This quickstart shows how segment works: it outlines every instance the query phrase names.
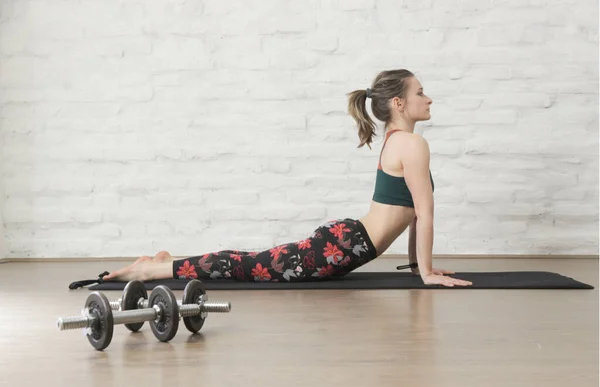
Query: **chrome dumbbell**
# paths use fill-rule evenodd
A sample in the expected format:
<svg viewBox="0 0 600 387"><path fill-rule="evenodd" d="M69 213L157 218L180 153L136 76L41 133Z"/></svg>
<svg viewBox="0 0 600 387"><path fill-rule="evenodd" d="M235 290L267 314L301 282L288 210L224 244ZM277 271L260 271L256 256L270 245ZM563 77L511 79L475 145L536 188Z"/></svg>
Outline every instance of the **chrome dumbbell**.
<svg viewBox="0 0 600 387"><path fill-rule="evenodd" d="M195 279L188 282L184 290L182 301L177 303L179 310L180 316L183 320L186 327L190 332L195 333L201 329L208 314L209 313L227 313L231 311L231 306L230 302L208 302L205 286L201 281ZM122 311L136 309L143 309L148 308L149 303L147 293L144 285L142 282L134 280L129 282L125 287L121 298L115 301L110 301L110 306L113 310ZM139 330L143 326L143 322L139 323L125 324L128 329L134 332Z"/></svg>
<svg viewBox="0 0 600 387"><path fill-rule="evenodd" d="M87 298L82 316L64 317L58 318L57 325L60 330L66 330L82 328L86 330L87 337L91 345L98 350L102 350L109 346L113 336L114 325L121 324L137 324L149 321L152 330L156 338L163 342L170 341L176 334L179 324L179 307L172 291L165 286L159 285L152 291L148 300L148 308L142 309L119 311L113 311L108 300L104 294L97 292L92 292Z"/></svg>

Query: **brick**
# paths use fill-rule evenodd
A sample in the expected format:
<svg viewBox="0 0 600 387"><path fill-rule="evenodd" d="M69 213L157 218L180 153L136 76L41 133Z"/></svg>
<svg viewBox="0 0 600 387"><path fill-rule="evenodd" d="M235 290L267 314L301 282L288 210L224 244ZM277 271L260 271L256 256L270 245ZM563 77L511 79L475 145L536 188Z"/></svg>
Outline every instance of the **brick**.
<svg viewBox="0 0 600 387"><path fill-rule="evenodd" d="M72 206L61 206L55 205L37 206L34 204L10 200L5 203L3 216L6 223L20 223L37 222L41 221L49 223L65 223L69 222L78 223L97 223L102 221L102 212L100 209L87 207L79 208Z"/></svg>
<svg viewBox="0 0 600 387"><path fill-rule="evenodd" d="M513 196L514 188L505 186L503 187L483 187L471 185L465 186L466 201L470 203L513 203Z"/></svg>
<svg viewBox="0 0 600 387"><path fill-rule="evenodd" d="M345 10L339 9L340 10L329 12L318 12L312 17L317 21L315 28L319 31L330 31L349 30L346 26L353 26L350 30L359 31L376 31L378 26L377 23L377 19L371 16L371 12L363 12L359 10L353 10L349 9ZM343 0L339 4L347 2ZM349 2L350 6L353 2Z"/></svg>
<svg viewBox="0 0 600 387"><path fill-rule="evenodd" d="M474 138L465 141L465 153L468 155L480 155L493 153L512 154L516 153L522 155L531 155L538 154L540 148L539 144L532 142L527 143L520 141L517 133L499 132L492 131L485 137Z"/></svg>
<svg viewBox="0 0 600 387"><path fill-rule="evenodd" d="M252 205L259 204L262 197L260 190L249 190L242 187L236 187L235 185L227 189L218 189L202 191L201 197L203 198L203 204L210 208L213 205L217 206L223 203L228 203L232 205Z"/></svg>
<svg viewBox="0 0 600 387"><path fill-rule="evenodd" d="M309 117L308 118L306 123L307 131L312 139L329 141L346 138L347 133L359 132L354 122L347 114L337 113L331 113L329 114L321 114Z"/></svg>
<svg viewBox="0 0 600 387"><path fill-rule="evenodd" d="M261 54L262 37L258 35L232 36L221 36L217 35L213 36L209 36L207 40L209 48L216 65L221 69L233 69L254 70L265 69L269 67L269 63L268 58ZM239 48L243 46L246 51L244 55L240 55Z"/></svg>
<svg viewBox="0 0 600 387"><path fill-rule="evenodd" d="M547 94L510 93L495 93L486 97L482 104L482 108L486 108L490 107L495 108L499 107L506 108L504 107L525 108L550 108L555 103L556 99L555 97Z"/></svg>
<svg viewBox="0 0 600 387"><path fill-rule="evenodd" d="M359 10L372 9L376 7L376 3L375 0L324 0L322 7L327 9L336 10L348 11Z"/></svg>
<svg viewBox="0 0 600 387"><path fill-rule="evenodd" d="M432 27L435 28L458 29L470 28L472 26L480 24L481 22L482 15L476 12L468 13L459 13L453 9L445 9L442 7L434 7L430 11L432 14ZM457 3L453 2L454 3L447 3L453 6Z"/></svg>
<svg viewBox="0 0 600 387"><path fill-rule="evenodd" d="M446 125L451 125L484 124L490 125L503 124L514 124L517 120L518 116L516 111L509 109L483 109L472 112L453 112L447 109L443 109L438 106L435 112L435 118L432 119L435 123L440 122Z"/></svg>
<svg viewBox="0 0 600 387"><path fill-rule="evenodd" d="M434 142L430 142L430 151L433 158L435 155L458 156L464 153L464 148L463 150L464 145L462 141L438 141Z"/></svg>
<svg viewBox="0 0 600 387"><path fill-rule="evenodd" d="M537 9L532 7L531 9L521 9L517 12L509 9L495 8L488 11L484 17L483 23L490 25L500 24L503 25L536 24L542 24L548 20L548 16L545 12L541 12Z"/></svg>
<svg viewBox="0 0 600 387"><path fill-rule="evenodd" d="M305 48L305 44L302 39L278 35L270 35L264 37L262 43L262 51L261 56L268 59L269 67L282 69L299 70L309 69L314 67L319 63L318 54Z"/></svg>
<svg viewBox="0 0 600 387"><path fill-rule="evenodd" d="M445 204L455 205L463 203L465 200L465 193L464 189L460 187L454 186L452 181L447 184L435 184L439 180L434 178L434 184L436 185L434 192L435 213L439 213L440 205L447 205ZM461 214L457 212L456 216L460 216Z"/></svg>
<svg viewBox="0 0 600 387"><path fill-rule="evenodd" d="M264 206L251 207L243 206L228 206L216 210L210 209L210 219L216 221L238 221L246 219L251 219L268 221L275 220L286 220L297 219L308 220L323 216L324 208L311 208L306 206L296 208L292 207L283 207L279 208L271 206L267 208Z"/></svg>
<svg viewBox="0 0 600 387"><path fill-rule="evenodd" d="M152 44L152 52L153 58L157 58L155 64L160 66L164 69L172 69L181 70L192 69L196 70L204 68L208 69L212 67L212 60L208 50L202 39L195 37L172 37L167 40L155 40Z"/></svg>

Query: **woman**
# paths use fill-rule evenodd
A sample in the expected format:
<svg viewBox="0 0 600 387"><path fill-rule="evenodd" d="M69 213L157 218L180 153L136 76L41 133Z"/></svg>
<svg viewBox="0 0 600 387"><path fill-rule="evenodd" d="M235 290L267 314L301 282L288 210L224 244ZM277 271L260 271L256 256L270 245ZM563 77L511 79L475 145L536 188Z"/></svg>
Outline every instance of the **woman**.
<svg viewBox="0 0 600 387"><path fill-rule="evenodd" d="M367 263L383 253L409 226L409 258L414 274L420 275L426 285L469 286L471 282L444 276L455 273L432 268L433 224L433 194L434 186L429 169L430 154L427 140L414 133L415 122L429 120L432 100L424 94L421 84L409 70L382 71L367 90L357 90L349 93L348 111L357 123L361 147L372 142L375 126L366 109L366 100L370 97L372 110L376 118L385 123L386 133L376 177L375 190L369 212L360 219L339 219L321 225L306 239L281 245L259 252L227 250L176 260L167 252L159 252L154 259L144 255L132 264L102 278L106 281L112 280L129 281L135 279L144 281L168 278L230 279L242 281L304 281L325 280L333 276L342 276Z"/></svg>

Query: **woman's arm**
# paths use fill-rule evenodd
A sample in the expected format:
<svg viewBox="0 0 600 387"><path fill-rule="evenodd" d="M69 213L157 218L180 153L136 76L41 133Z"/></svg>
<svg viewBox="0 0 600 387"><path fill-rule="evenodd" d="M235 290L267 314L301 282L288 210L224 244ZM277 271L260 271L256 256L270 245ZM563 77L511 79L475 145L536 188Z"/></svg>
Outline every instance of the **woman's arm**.
<svg viewBox="0 0 600 387"><path fill-rule="evenodd" d="M413 198L416 218L413 229L419 273L425 285L464 286L470 286L471 282L444 276L441 272L432 268L432 256L434 229L434 210L433 189L430 179L429 165L430 154L427 142L421 136L413 136L408 148L403 154L404 173L407 184Z"/></svg>
<svg viewBox="0 0 600 387"><path fill-rule="evenodd" d="M404 178L413 198L415 214L415 227L413 228L415 236L415 247L419 273L423 280L432 273L433 226L433 213L434 209L433 196L433 191L430 179L429 165L430 161L430 153L428 143L421 137L417 135L411 137L407 147L403 150Z"/></svg>

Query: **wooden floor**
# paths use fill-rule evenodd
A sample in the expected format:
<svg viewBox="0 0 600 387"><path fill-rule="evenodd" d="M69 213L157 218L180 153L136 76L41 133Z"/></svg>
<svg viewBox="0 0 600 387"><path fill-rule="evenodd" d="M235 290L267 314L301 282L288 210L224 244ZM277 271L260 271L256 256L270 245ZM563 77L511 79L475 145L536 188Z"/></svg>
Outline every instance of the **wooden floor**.
<svg viewBox="0 0 600 387"><path fill-rule="evenodd" d="M0 263L0 386L125 386L134 383L144 386L347 386L408 386L597 387L599 374L598 259L477 260L437 260L435 266L458 271L493 271L536 270L553 271L595 286L595 290L458 290L454 289L394 290L212 291L207 294L212 301L231 301L232 313L209 316L200 335L191 335L182 324L171 343L159 343L146 324L138 334L116 325L112 344L103 352L93 349L81 330L59 331L55 323L58 317L79 314L90 290L68 291L68 284L76 280L92 278L104 270L110 271L122 266L121 262ZM392 271L399 261L379 259L363 267L361 271ZM118 299L121 291L106 292L109 299ZM174 291L179 300L183 291Z"/></svg>

